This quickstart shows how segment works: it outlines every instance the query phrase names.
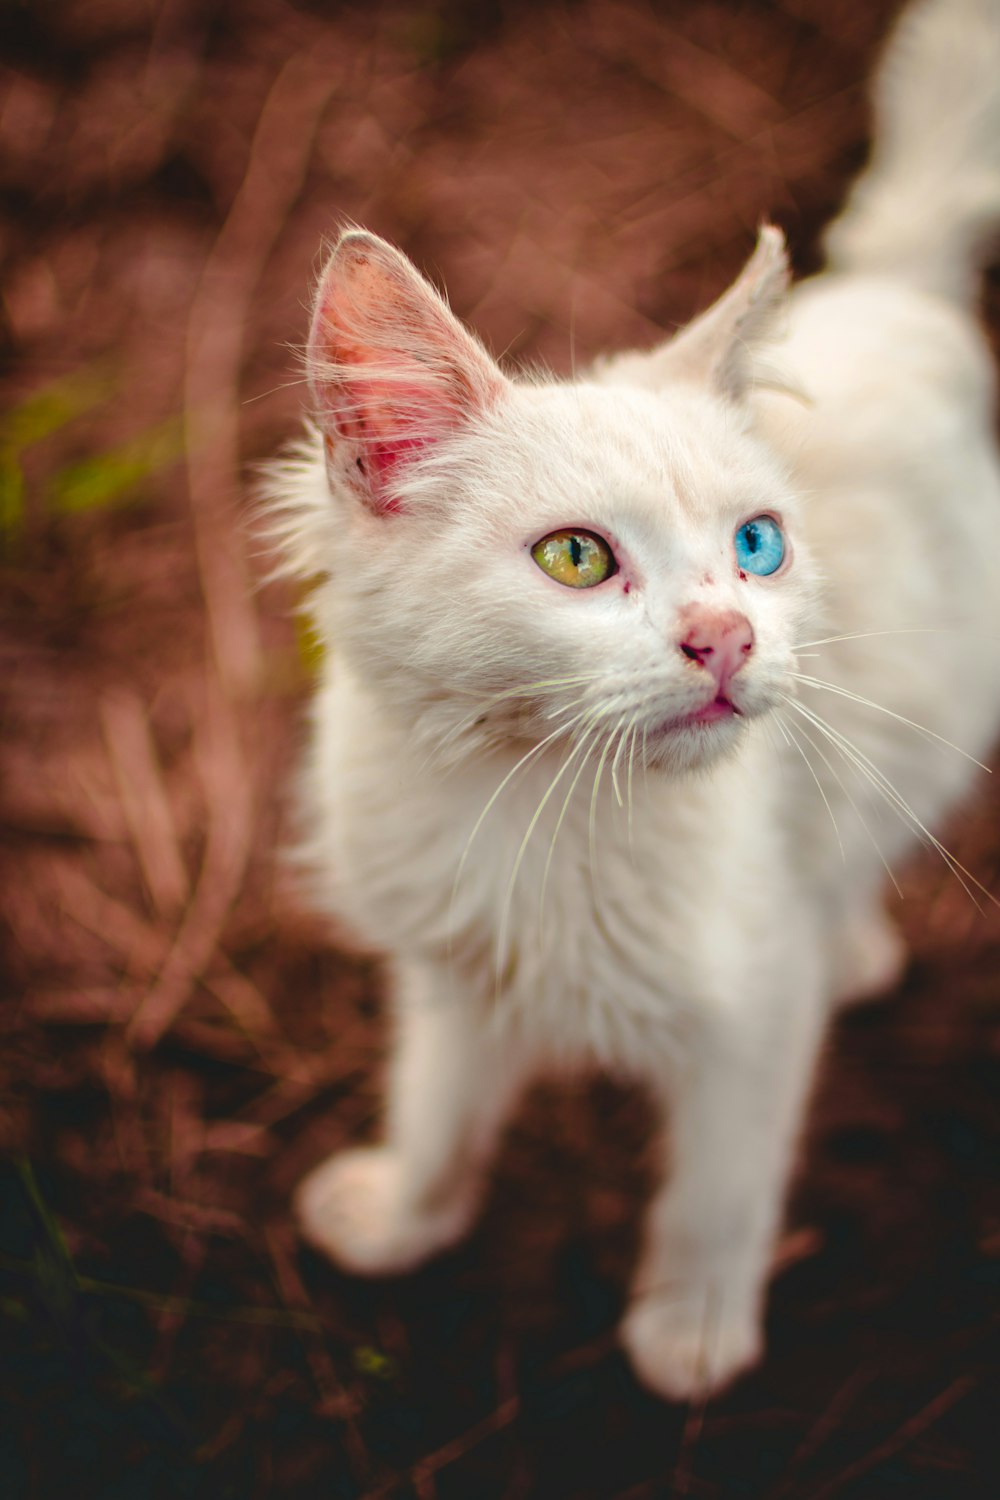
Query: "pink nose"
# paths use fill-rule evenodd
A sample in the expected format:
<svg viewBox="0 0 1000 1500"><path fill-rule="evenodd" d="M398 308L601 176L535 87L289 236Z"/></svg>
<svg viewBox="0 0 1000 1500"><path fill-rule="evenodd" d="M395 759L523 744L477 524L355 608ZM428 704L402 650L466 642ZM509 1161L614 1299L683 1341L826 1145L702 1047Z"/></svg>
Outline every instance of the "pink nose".
<svg viewBox="0 0 1000 1500"><path fill-rule="evenodd" d="M753 648L754 636L748 619L736 611L721 611L698 605L690 605L681 613L679 650L690 660L708 669L715 679L719 692L724 692L731 678L740 670Z"/></svg>

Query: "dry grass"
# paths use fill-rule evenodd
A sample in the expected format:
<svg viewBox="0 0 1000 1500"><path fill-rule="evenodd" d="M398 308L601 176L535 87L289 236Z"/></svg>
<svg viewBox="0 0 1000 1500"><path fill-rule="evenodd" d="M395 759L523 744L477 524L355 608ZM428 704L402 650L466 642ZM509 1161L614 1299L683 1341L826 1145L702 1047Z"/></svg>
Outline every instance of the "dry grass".
<svg viewBox="0 0 1000 1500"><path fill-rule="evenodd" d="M846 1018L832 1047L773 1299L770 1358L761 1372L704 1410L669 1409L638 1391L613 1343L647 1174L643 1106L609 1086L539 1094L509 1139L484 1224L466 1248L411 1279L370 1286L341 1277L297 1246L286 1211L290 1186L323 1152L372 1128L382 1041L374 970L338 953L297 903L276 853L287 834L282 793L307 685L285 595L251 586L259 571L245 522L248 465L294 431L300 399L293 353L321 237L346 218L388 234L448 285L453 305L499 350L561 368L680 323L725 284L765 210L787 227L801 268L862 147L862 81L890 6L843 0L426 4L357 8L214 0L70 0L48 7L6 6L8 72L0 108L6 418L0 426L0 643L4 1004L0 1010L0 1474L10 1497L539 1497L746 1496L750 1500L996 1495L991 1381L1000 1218L996 1178L999 930L932 864L913 873L902 914L917 955L900 1001ZM954 846L988 886L998 879L997 796L986 794Z"/></svg>

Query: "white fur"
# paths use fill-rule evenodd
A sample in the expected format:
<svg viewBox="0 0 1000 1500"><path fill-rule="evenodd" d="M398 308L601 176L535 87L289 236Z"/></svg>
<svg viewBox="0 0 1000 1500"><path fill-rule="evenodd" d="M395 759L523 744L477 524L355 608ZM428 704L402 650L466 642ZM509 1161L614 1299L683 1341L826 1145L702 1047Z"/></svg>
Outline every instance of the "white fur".
<svg viewBox="0 0 1000 1500"><path fill-rule="evenodd" d="M525 1080L540 1067L599 1063L644 1079L670 1115L668 1171L649 1211L645 1245L622 1335L640 1377L671 1398L716 1389L757 1358L768 1265L816 1053L834 1002L893 983L902 957L880 902L886 872L955 804L978 772L938 734L977 758L988 751L1000 721L1000 479L992 435L992 367L963 299L984 223L927 239L927 276L908 215L895 235L887 205L907 198L911 170L929 192L937 158L894 148L832 237L842 267L797 288L779 313L782 341L761 347L785 278L780 240L772 231L729 296L670 346L609 361L578 385L508 381L382 242L354 233L335 252L320 292L311 366L320 426L275 481L271 513L291 572L323 579L312 599L327 655L302 782L305 846L319 904L389 959L397 1028L383 1144L333 1156L300 1187L296 1207L306 1236L348 1268L369 1273L403 1270L459 1237L473 1216L495 1133ZM881 91L886 140L906 135L927 77L975 104L975 119L997 109L994 72L940 38L974 15L997 51L1000 19L982 0L928 0L905 24ZM756 640L731 689L742 718L664 730L705 700L705 671L680 653L681 611L694 605L745 614ZM541 535L575 524L609 539L622 572L595 590L568 590L541 573L529 549ZM937 167L945 204L998 202L996 160L971 129ZM781 516L792 561L771 578L741 577L732 557L735 528L760 511ZM418 436L426 386L429 441L376 487L371 446L395 426ZM874 701L876 709L798 679L797 670ZM407 330L396 375L390 371L393 317ZM366 353L366 295L383 297ZM832 741L801 711L817 714L854 749ZM349 343L329 308L350 303Z"/></svg>

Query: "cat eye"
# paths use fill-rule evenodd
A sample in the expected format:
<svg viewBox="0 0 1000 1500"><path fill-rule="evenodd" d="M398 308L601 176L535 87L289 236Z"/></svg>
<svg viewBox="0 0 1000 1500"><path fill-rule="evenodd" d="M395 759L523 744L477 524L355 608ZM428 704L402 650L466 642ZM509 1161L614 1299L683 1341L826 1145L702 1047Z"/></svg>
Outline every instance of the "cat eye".
<svg viewBox="0 0 1000 1500"><path fill-rule="evenodd" d="M591 588L602 582L618 570L611 548L602 538L586 531L576 530L560 530L545 536L532 547L532 557L542 571L559 583L577 589Z"/></svg>
<svg viewBox="0 0 1000 1500"><path fill-rule="evenodd" d="M737 565L742 571L761 576L773 574L780 567L785 555L785 542L781 527L773 517L761 514L745 522L736 532L734 542Z"/></svg>

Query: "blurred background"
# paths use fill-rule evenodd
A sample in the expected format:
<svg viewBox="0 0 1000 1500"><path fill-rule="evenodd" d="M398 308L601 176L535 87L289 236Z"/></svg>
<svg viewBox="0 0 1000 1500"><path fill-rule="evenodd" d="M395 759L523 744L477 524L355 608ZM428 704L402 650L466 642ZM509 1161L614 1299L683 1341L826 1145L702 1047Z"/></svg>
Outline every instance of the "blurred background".
<svg viewBox="0 0 1000 1500"><path fill-rule="evenodd" d="M691 1496L764 1500L996 1497L996 1293L1000 1281L998 920L931 859L909 872L898 911L915 953L902 993L841 1020L823 1071L770 1305L768 1361L707 1407L667 1407L640 1392L613 1342L650 1175L645 1105L608 1083L538 1090L509 1135L483 1223L466 1246L411 1278L369 1285L343 1277L298 1245L287 1213L290 1188L322 1154L375 1128L383 1043L377 966L337 951L283 868L287 776L300 740L312 658L289 592L271 585L250 524L254 466L296 433L303 397L297 361L323 240L351 219L404 247L499 355L567 371L601 351L659 339L716 296L749 252L762 215L785 227L800 272L816 268L816 234L865 154L864 82L894 7L888 0L483 0L341 5L307 0L6 0L0 6L0 254L2 258L0 470L0 1489L9 1500L56 1496L471 1500ZM984 775L979 804L949 832L950 848L992 890L1000 877L999 798ZM985 292L990 327L1000 327L997 279Z"/></svg>

